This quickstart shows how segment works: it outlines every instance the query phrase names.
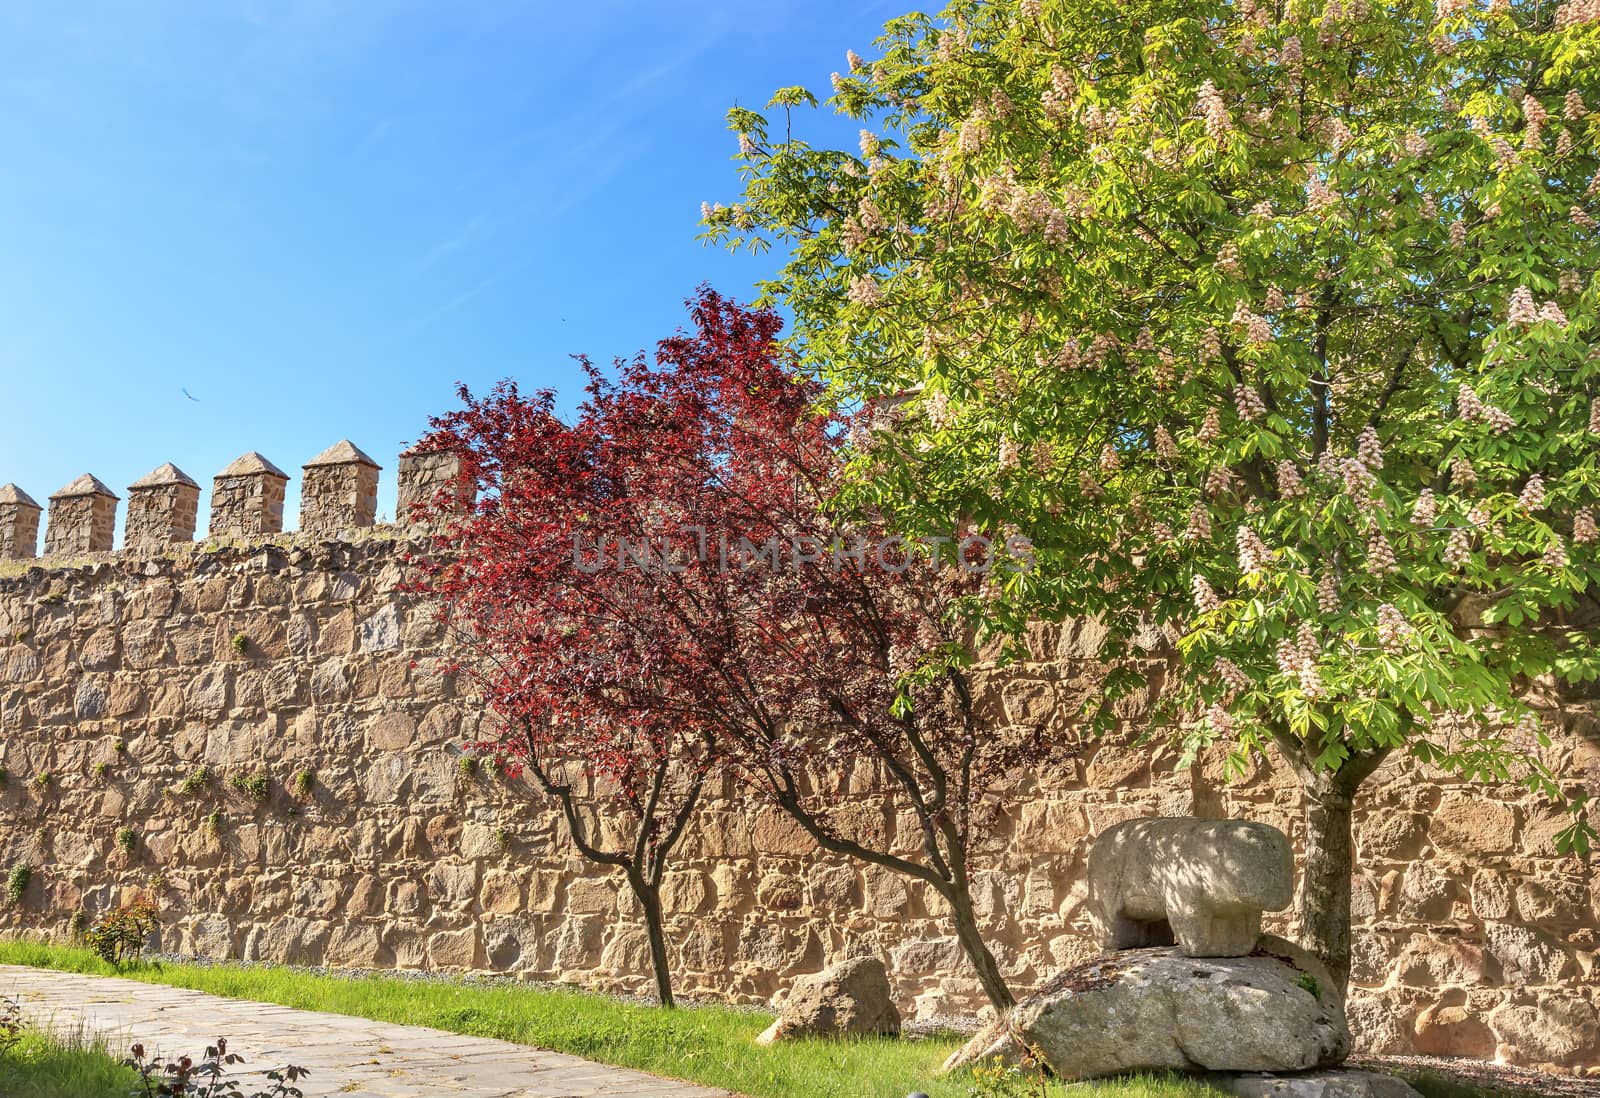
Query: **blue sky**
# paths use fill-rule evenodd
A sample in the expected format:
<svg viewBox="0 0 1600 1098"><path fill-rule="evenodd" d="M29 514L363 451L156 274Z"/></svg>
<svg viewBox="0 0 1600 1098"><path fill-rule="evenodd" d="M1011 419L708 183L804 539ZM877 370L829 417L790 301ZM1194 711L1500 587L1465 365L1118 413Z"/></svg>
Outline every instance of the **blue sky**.
<svg viewBox="0 0 1600 1098"><path fill-rule="evenodd" d="M881 24L912 5L805 0L437 4L382 0L237 0L52 3L12 0L0 8L0 394L0 483L14 481L39 500L86 471L118 491L160 463L172 460L208 489L211 476L243 451L258 450L292 475L288 524L294 523L299 465L346 436L384 465L379 512L393 512L394 455L424 429L427 415L451 407L458 379L480 391L502 376L575 393L574 352L605 361L646 347L684 322L683 301L703 279L741 298L775 260L729 256L696 241L699 204L737 196L727 106L762 106L776 87L800 82L823 96L848 47L866 54ZM827 117L811 132L853 146L855 126Z"/></svg>

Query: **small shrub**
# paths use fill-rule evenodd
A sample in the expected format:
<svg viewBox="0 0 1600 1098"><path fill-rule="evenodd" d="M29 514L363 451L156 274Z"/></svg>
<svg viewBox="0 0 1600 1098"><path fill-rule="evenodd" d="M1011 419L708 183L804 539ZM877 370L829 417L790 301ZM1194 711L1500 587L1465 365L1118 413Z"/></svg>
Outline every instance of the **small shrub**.
<svg viewBox="0 0 1600 1098"><path fill-rule="evenodd" d="M205 825L208 831L214 835L220 834L223 822L223 817L220 810L214 810L205 817Z"/></svg>
<svg viewBox="0 0 1600 1098"><path fill-rule="evenodd" d="M997 1057L992 1061L975 1065L971 1072L972 1083L967 1092L970 1098L1044 1098L1048 1093L1042 1073L1026 1065L1007 1065Z"/></svg>
<svg viewBox="0 0 1600 1098"><path fill-rule="evenodd" d="M118 755L124 755L128 752L128 747L125 740L118 738L112 745L114 753Z"/></svg>
<svg viewBox="0 0 1600 1098"><path fill-rule="evenodd" d="M269 1088L246 1095L238 1081L225 1078L228 1068L243 1062L243 1057L228 1052L226 1038L218 1038L215 1045L207 1048L198 1063L188 1056L165 1062L148 1056L142 1044L132 1045L130 1057L122 1062L137 1074L140 1087L132 1093L140 1098L212 1098L304 1098L303 1091L292 1084L309 1076L309 1072L302 1067L292 1065L267 1071L264 1076L272 1084Z"/></svg>
<svg viewBox="0 0 1600 1098"><path fill-rule="evenodd" d="M292 787L295 794L301 798L309 797L313 790L315 778L313 772L309 770L299 770L292 779Z"/></svg>
<svg viewBox="0 0 1600 1098"><path fill-rule="evenodd" d="M19 905L22 901L32 877L32 867L23 862L13 866L7 877L7 895L12 905Z"/></svg>
<svg viewBox="0 0 1600 1098"><path fill-rule="evenodd" d="M165 892L168 882L164 873L157 872L150 877L149 884L149 888L152 893L159 894Z"/></svg>
<svg viewBox="0 0 1600 1098"><path fill-rule="evenodd" d="M116 844L125 854L132 854L138 843L138 838L136 833L132 828L125 826L116 830L115 839Z"/></svg>
<svg viewBox="0 0 1600 1098"><path fill-rule="evenodd" d="M257 772L249 775L234 775L230 780L230 785L237 791L258 801L266 801L269 794L269 780L265 774Z"/></svg>
<svg viewBox="0 0 1600 1098"><path fill-rule="evenodd" d="M249 639L247 635L241 632L234 635L231 640L231 647L235 653L242 656L248 651Z"/></svg>
<svg viewBox="0 0 1600 1098"><path fill-rule="evenodd" d="M186 796L196 796L210 784L211 776L208 768L200 765L190 772L179 786L179 792Z"/></svg>
<svg viewBox="0 0 1600 1098"><path fill-rule="evenodd" d="M42 793L51 786L53 779L51 774L47 771L41 771L35 775L30 784L33 788Z"/></svg>
<svg viewBox="0 0 1600 1098"><path fill-rule="evenodd" d="M498 846L502 852L508 851L511 847L512 837L508 829L502 826L494 828L493 836Z"/></svg>
<svg viewBox="0 0 1600 1098"><path fill-rule="evenodd" d="M113 910L88 930L85 935L86 944L106 962L119 966L129 960L137 960L141 954L146 940L159 924L154 906L146 900L137 900Z"/></svg>
<svg viewBox="0 0 1600 1098"><path fill-rule="evenodd" d="M462 755L459 760L458 767L462 778L469 780L473 778L477 771L478 761L474 756L466 755Z"/></svg>
<svg viewBox="0 0 1600 1098"><path fill-rule="evenodd" d="M95 763L92 769L93 774L96 780L103 781L107 780L110 770L109 762L100 761Z"/></svg>
<svg viewBox="0 0 1600 1098"><path fill-rule="evenodd" d="M1320 1000L1321 996L1321 991L1319 982L1311 973L1302 973L1297 981L1297 986L1308 992L1315 998Z"/></svg>
<svg viewBox="0 0 1600 1098"><path fill-rule="evenodd" d="M0 997L0 1058L4 1058L22 1040L22 1016L19 1002L8 997Z"/></svg>

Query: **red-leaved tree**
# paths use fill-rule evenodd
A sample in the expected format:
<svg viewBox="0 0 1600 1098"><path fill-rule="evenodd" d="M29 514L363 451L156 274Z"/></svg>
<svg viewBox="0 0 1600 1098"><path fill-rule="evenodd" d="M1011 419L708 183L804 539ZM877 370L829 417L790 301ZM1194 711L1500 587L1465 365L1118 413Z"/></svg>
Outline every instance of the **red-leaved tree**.
<svg viewBox="0 0 1600 1098"><path fill-rule="evenodd" d="M614 379L589 366L588 398L570 425L555 418L551 393L525 398L509 383L436 422L429 446L455 451L481 500L470 514L446 521L429 584L468 635L471 670L506 731L498 745L559 801L583 854L624 871L646 914L661 999L670 997L657 891L662 872L714 765L733 769L752 793L784 810L824 849L922 881L949 906L950 920L988 998L1002 1009L1014 1000L979 928L970 887L971 851L1010 767L1042 750L1038 735L982 727L974 702L960 610L982 584L981 569L1020 562L972 543L943 554L879 539L872 524L828 507L841 469L841 417L818 411L821 390L798 376L775 343L781 324L773 313L746 310L706 290L692 304L696 331L661 342L654 360L619 363ZM588 802L629 822L630 842L601 848L574 772L598 775L611 803ZM881 774L881 796L866 806L840 794L849 771Z"/></svg>

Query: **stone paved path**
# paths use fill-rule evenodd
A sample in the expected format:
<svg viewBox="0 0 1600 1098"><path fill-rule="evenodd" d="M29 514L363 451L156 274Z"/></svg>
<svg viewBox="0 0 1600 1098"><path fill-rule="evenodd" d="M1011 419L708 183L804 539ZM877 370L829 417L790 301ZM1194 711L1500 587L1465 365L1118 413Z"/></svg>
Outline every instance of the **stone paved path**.
<svg viewBox="0 0 1600 1098"><path fill-rule="evenodd" d="M371 1098L732 1098L727 1093L507 1042L214 996L199 992L114 978L74 975L0 964L0 993L17 998L30 1018L47 1027L82 1027L104 1037L114 1053L138 1041L163 1054L199 1056L218 1035L227 1037L230 1051L246 1057L240 1068L258 1072L292 1063L309 1068L312 1076L300 1084L308 1098L344 1095Z"/></svg>

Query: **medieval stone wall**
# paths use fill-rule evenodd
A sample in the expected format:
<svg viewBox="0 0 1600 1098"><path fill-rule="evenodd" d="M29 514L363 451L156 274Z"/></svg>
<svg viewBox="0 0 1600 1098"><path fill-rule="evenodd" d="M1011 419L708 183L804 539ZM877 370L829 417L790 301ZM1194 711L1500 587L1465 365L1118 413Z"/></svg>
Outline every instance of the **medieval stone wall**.
<svg viewBox="0 0 1600 1098"><path fill-rule="evenodd" d="M21 904L0 908L0 928L66 934L76 917L143 894L162 908L161 949L209 956L352 966L487 971L631 990L648 987L644 936L625 887L574 854L551 807L461 763L445 746L475 738L478 709L458 692L433 614L400 592L403 545L392 528L352 542L275 541L42 565L0 582L0 873L22 863L35 870ZM1591 865L1554 852L1558 816L1512 787L1471 786L1396 759L1360 800L1353 1020L1369 1050L1454 1053L1600 1071L1599 883ZM721 791L698 820L664 889L679 984L687 993L763 1002L794 977L858 947L885 954L904 1012L939 1016L981 1002L934 898L920 884L819 855L794 825ZM1093 835L1132 815L1235 815L1273 822L1299 842L1298 789L1289 774L1264 762L1230 785L1217 755L1179 771L1174 750L1134 743L1142 710L1130 702L1126 735L1085 744L1065 766L1029 775L980 856L979 907L1006 973L1022 990L1094 952L1084 908L1084 860ZM1031 662L987 675L981 697L995 721L1058 721L1096 681L1092 626L1037 627ZM1572 714L1549 759L1576 780L1600 771L1593 709ZM846 788L865 797L867 782L852 775Z"/></svg>

